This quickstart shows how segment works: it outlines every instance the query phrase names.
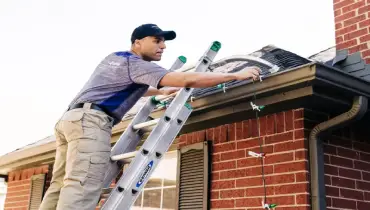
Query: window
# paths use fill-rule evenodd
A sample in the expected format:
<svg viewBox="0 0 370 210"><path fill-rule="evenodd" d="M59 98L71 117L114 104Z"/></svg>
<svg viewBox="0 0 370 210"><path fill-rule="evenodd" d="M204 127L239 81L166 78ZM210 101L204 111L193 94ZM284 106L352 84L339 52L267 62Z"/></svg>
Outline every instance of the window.
<svg viewBox="0 0 370 210"><path fill-rule="evenodd" d="M177 151L171 151L166 153L164 157L156 168L153 172L149 180L141 193L131 209L132 210L152 210L156 209L161 210L172 210L176 209L177 195L176 185L177 175L177 162L178 156Z"/></svg>

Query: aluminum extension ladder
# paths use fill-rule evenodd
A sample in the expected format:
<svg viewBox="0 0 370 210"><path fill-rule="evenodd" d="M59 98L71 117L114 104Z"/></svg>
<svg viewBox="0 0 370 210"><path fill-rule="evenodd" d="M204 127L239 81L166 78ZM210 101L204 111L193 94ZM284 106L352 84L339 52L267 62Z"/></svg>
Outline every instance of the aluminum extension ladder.
<svg viewBox="0 0 370 210"><path fill-rule="evenodd" d="M192 108L187 102L194 88L182 88L176 95L162 117L158 119L152 119L149 115L161 101L166 100L173 96L161 96L153 97L140 109L112 149L110 165L107 171L104 179L103 188L107 189L118 175L125 164L123 160L132 157L134 157L126 170L124 170L122 176L110 192L109 196L104 203L101 209L104 210L116 210L114 209L126 210L130 209L140 194L148 179L157 166L159 162L171 145L192 112ZM197 63L195 68L195 72L206 72L221 47L221 42L214 41ZM171 67L171 71L181 68L186 61L185 57L180 56ZM135 151L144 133L150 131L149 126L155 126L138 152Z"/></svg>

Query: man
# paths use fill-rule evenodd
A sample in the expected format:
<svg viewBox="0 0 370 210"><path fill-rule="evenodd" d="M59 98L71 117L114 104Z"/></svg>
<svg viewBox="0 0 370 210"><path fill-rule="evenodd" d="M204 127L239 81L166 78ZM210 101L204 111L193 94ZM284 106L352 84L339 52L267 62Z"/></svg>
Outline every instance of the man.
<svg viewBox="0 0 370 210"><path fill-rule="evenodd" d="M56 146L56 155L51 184L44 197L40 209L45 210L55 209L62 210L70 210L74 209L85 210L92 210L96 207L101 191L104 174L108 167L111 148L110 144L112 127L120 121L125 113L130 110L141 97L155 95L167 95L175 92L184 87L191 87L195 88L210 87L233 80L257 79L261 70L257 68L248 68L237 73L218 73L174 72L165 69L150 61L160 61L165 47L165 41L175 39L176 35L175 31L163 31L154 24L146 24L140 26L133 31L131 40L132 46L130 51L112 53L103 59L85 85L70 104L68 109L55 126ZM166 86L170 88L164 90L160 88Z"/></svg>

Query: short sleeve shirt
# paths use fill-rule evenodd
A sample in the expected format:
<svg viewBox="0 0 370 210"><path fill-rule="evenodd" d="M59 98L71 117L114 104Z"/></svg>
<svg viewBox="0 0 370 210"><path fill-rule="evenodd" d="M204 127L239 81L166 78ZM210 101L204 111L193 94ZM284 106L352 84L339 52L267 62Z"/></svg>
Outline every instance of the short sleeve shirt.
<svg viewBox="0 0 370 210"><path fill-rule="evenodd" d="M165 69L154 63L143 60L138 56L128 51L121 52L115 52L110 54L102 60L82 89L73 100L70 104L71 105L78 103L93 103L104 109L111 117L115 118L115 122L119 122L122 118L146 92L150 86L158 89L160 88L159 83L164 76L171 71Z"/></svg>

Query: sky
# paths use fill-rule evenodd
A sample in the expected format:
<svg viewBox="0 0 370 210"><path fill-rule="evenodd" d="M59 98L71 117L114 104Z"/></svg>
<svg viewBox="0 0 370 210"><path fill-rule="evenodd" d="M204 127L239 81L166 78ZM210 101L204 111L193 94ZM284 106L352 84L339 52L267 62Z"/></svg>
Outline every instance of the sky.
<svg viewBox="0 0 370 210"><path fill-rule="evenodd" d="M208 1L204 0L188 1L161 0L153 1L146 0L134 1L112 0L64 0L60 1L42 0L1 0L0 5L0 104L1 116L0 127L1 137L0 155L4 154L53 134L55 124L100 61L111 52L130 49L130 35L134 28L144 23L154 23L164 30L175 30L178 37L173 41L166 42L167 48L159 64L168 69L179 55L187 56L188 64L194 64L214 40L221 41L222 47L215 60L237 54L248 54L270 44L306 57L335 45L334 30L334 19L332 1L312 0L230 0L226 1L216 0Z"/></svg>

